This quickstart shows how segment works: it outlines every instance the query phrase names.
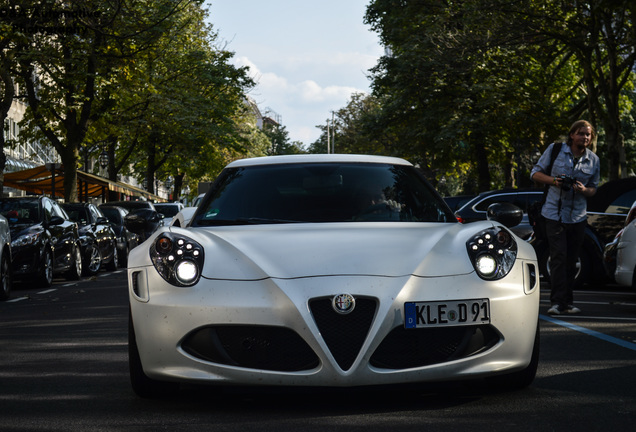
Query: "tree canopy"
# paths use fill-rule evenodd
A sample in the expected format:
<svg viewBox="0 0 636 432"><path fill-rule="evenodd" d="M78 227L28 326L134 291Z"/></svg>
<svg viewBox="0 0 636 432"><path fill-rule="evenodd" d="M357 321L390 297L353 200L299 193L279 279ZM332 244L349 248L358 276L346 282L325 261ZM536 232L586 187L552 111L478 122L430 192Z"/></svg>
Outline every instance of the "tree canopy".
<svg viewBox="0 0 636 432"><path fill-rule="evenodd" d="M462 182L462 192L476 192L506 185L527 185L529 170L536 157L550 142L561 139L575 120L586 116L602 132L605 141L598 151L607 155L606 174L612 178L626 175L621 118L627 115L631 107L635 42L633 22L634 2L611 0L575 2L526 0L512 2L505 0L468 0L464 2L384 0L372 0L368 6L365 21L379 36L387 52L370 72L372 99L355 96L338 117L337 127L340 132L356 130L356 138L365 137L369 144L366 148L352 147L352 151L364 150L402 156L420 165L432 179L448 184L450 177ZM372 113L347 117L345 111L355 112L353 107L362 101L377 104ZM336 140L347 143L347 138L338 136Z"/></svg>
<svg viewBox="0 0 636 432"><path fill-rule="evenodd" d="M7 68L18 79L24 92L15 96L27 101L28 107L22 126L22 140L45 140L57 150L65 169L65 201L77 201L77 166L88 153L107 149L110 156L109 176L132 169L146 179L151 190L157 174L182 179L184 175L196 176L223 163L222 149L248 147L237 124L244 108L244 95L254 83L248 78L246 70L230 65L232 53L216 45L216 35L205 22L207 15L202 0L162 0L152 1L91 0L60 2L53 0L24 0L3 8L3 13L11 18L10 25L1 26L3 48L7 43L14 53Z"/></svg>

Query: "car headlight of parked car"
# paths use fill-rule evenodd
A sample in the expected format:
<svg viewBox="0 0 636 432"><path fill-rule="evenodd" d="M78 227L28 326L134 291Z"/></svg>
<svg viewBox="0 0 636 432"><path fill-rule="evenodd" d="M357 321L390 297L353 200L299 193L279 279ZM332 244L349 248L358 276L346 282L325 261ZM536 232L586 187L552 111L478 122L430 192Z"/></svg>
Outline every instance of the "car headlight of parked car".
<svg viewBox="0 0 636 432"><path fill-rule="evenodd" d="M27 246L33 244L37 242L41 234L40 232L34 232L32 233L25 234L18 237L11 242L11 247L18 247Z"/></svg>
<svg viewBox="0 0 636 432"><path fill-rule="evenodd" d="M156 238L150 249L150 256L154 266L158 272L166 281L175 286L186 287L194 285L197 283L201 275L204 259L203 247L195 241L187 237L170 233L164 233Z"/></svg>
<svg viewBox="0 0 636 432"><path fill-rule="evenodd" d="M497 280L506 276L510 271L515 263L517 252L517 245L512 235L506 229L499 227L495 227L483 231L472 237L467 243L467 249L473 265L477 273L482 279L489 280Z"/></svg>

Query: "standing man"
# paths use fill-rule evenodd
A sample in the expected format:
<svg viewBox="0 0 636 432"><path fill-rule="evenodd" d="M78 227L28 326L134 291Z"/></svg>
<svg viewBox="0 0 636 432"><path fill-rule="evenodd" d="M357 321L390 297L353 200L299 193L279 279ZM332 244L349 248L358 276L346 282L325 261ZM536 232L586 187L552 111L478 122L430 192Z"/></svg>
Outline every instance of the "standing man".
<svg viewBox="0 0 636 432"><path fill-rule="evenodd" d="M575 277L577 260L583 241L585 228L587 221L587 199L596 193L600 176L600 159L588 147L596 137L594 129L590 123L580 119L571 126L566 143L553 143L548 147L532 170L530 176L535 182L550 185L541 214L546 218L546 232L549 245L551 284L551 306L547 312L553 316L565 313L576 314L582 311L573 304L573 285ZM551 172L546 172L549 165L553 146L561 146L560 152L554 161Z"/></svg>

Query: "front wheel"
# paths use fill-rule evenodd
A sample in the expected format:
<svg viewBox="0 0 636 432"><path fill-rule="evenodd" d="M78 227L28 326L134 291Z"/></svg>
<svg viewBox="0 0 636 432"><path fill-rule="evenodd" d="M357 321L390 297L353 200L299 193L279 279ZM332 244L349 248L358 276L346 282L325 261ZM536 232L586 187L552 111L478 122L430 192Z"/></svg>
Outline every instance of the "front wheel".
<svg viewBox="0 0 636 432"><path fill-rule="evenodd" d="M116 269L117 271L119 258L118 257L118 251L116 246L117 245L113 246L113 250L112 254L111 259L106 265L106 269L110 271L115 271Z"/></svg>
<svg viewBox="0 0 636 432"><path fill-rule="evenodd" d="M82 258L80 248L76 243L72 250L72 261L69 269L66 274L66 278L69 280L79 280L81 276L82 272Z"/></svg>
<svg viewBox="0 0 636 432"><path fill-rule="evenodd" d="M580 288L590 280L591 266L591 260L586 251L582 250L577 258L575 275L573 288L576 289ZM549 251L547 251L541 260L540 265L542 274L550 281L550 262Z"/></svg>
<svg viewBox="0 0 636 432"><path fill-rule="evenodd" d="M7 252L4 252L2 256L2 261L0 264L0 301L3 301L9 299L11 291L12 282L11 273L11 265L7 256Z"/></svg>
<svg viewBox="0 0 636 432"><path fill-rule="evenodd" d="M136 337L132 320L132 316L129 312L129 338L128 342L129 360L129 369L131 385L135 393L139 396L145 398L159 398L168 396L176 392L180 388L178 383L158 381L150 378L144 373L136 341Z"/></svg>
<svg viewBox="0 0 636 432"><path fill-rule="evenodd" d="M53 275L53 262L52 253L50 249L46 248L43 253L42 259L38 274L38 284L42 287L49 287L52 285Z"/></svg>
<svg viewBox="0 0 636 432"><path fill-rule="evenodd" d="M520 371L493 377L487 379L488 384L497 390L504 391L511 391L523 389L531 384L535 378L538 367L540 348L540 335L539 322L537 325L530 362L526 368Z"/></svg>
<svg viewBox="0 0 636 432"><path fill-rule="evenodd" d="M84 271L85 275L94 275L98 273L101 268L102 258L101 253L96 244L90 247L89 252L87 256L86 265L83 266Z"/></svg>

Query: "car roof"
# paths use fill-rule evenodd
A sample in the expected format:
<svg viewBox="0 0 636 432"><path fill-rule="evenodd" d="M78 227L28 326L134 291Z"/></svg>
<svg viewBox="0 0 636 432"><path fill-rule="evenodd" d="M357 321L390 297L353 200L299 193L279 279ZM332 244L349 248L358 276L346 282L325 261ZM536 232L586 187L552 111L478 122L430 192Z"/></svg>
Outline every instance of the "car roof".
<svg viewBox="0 0 636 432"><path fill-rule="evenodd" d="M314 163L375 163L382 164L405 165L412 166L412 164L404 159L386 156L364 155L338 154L303 154L301 155L285 155L261 157L237 160L227 165L227 168L231 168L262 165L283 164Z"/></svg>

